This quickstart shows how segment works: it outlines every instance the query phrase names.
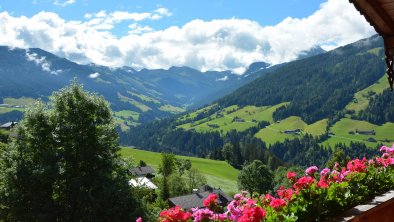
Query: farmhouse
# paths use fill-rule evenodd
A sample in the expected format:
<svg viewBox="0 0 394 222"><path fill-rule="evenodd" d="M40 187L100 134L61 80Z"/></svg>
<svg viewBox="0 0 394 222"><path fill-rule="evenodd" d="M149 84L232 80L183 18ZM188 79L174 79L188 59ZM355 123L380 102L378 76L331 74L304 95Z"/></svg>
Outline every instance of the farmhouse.
<svg viewBox="0 0 394 222"><path fill-rule="evenodd" d="M296 129L294 130L287 130L281 131L281 133L288 134L293 134L297 135L302 131L300 129Z"/></svg>
<svg viewBox="0 0 394 222"><path fill-rule="evenodd" d="M202 208L204 207L203 202L209 195L213 193L217 195L218 197L218 204L222 206L226 206L228 203L232 201L232 198L225 194L221 189L213 188L209 185L205 185L200 188L195 190L193 194L186 195L172 198L168 199L171 206L179 206L185 210L189 210L193 208Z"/></svg>
<svg viewBox="0 0 394 222"><path fill-rule="evenodd" d="M215 124L207 124L208 127L213 128L219 128L219 125Z"/></svg>
<svg viewBox="0 0 394 222"><path fill-rule="evenodd" d="M245 120L241 118L237 117L236 116L233 120L233 122L245 122Z"/></svg>
<svg viewBox="0 0 394 222"><path fill-rule="evenodd" d="M140 177L145 177L150 179L154 177L155 176L154 173L155 173L154 169L149 166L146 166L142 167L137 167L129 169L129 171L133 176Z"/></svg>
<svg viewBox="0 0 394 222"><path fill-rule="evenodd" d="M374 130L368 131L362 131L356 130L356 133L363 135L375 135L376 134Z"/></svg>

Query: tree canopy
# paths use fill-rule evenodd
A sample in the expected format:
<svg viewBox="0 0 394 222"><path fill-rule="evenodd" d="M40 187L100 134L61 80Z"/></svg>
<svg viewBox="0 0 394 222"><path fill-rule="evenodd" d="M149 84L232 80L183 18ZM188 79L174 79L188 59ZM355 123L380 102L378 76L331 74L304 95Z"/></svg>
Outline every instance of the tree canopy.
<svg viewBox="0 0 394 222"><path fill-rule="evenodd" d="M274 177L273 175L267 167L262 162L258 160L254 160L252 163L244 167L241 171L238 177L238 185L241 190L247 190L252 195L255 191L256 192L260 195L264 193L265 193L273 188L273 181Z"/></svg>
<svg viewBox="0 0 394 222"><path fill-rule="evenodd" d="M126 173L118 153L118 137L109 105L103 98L85 91L82 86L74 82L69 86L53 94L48 105L39 101L27 110L23 119L17 129L17 138L5 149L0 158L0 181L0 220L11 221L126 221L131 219L133 211L138 207L132 197L132 191L127 181Z"/></svg>

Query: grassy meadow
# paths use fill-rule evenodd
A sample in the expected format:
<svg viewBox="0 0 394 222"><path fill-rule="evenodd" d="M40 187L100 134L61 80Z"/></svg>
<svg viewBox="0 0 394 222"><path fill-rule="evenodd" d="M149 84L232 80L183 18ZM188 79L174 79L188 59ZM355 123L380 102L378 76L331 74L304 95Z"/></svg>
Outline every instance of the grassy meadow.
<svg viewBox="0 0 394 222"><path fill-rule="evenodd" d="M183 159L188 159L192 162L192 166L198 169L207 179L207 183L215 187L219 187L226 192L238 192L237 183L237 177L239 171L231 166L226 162L200 158L183 156L177 156L175 157ZM122 147L120 153L122 157L132 157L137 163L141 160L145 161L148 165L152 166L157 172L161 159L161 153L147 151L126 147Z"/></svg>

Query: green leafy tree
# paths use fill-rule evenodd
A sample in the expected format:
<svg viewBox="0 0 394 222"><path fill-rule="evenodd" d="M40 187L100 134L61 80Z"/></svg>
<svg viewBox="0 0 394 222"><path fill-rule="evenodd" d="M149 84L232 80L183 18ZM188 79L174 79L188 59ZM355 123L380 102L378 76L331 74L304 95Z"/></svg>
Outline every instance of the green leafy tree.
<svg viewBox="0 0 394 222"><path fill-rule="evenodd" d="M330 157L326 164L326 167L330 168L334 167L335 163L337 163L341 166L346 166L346 164L350 159L350 157L345 155L344 150L339 147L338 146Z"/></svg>
<svg viewBox="0 0 394 222"><path fill-rule="evenodd" d="M243 168L240 173L238 177L238 185L239 189L245 190L252 194L256 192L261 195L262 194L272 189L273 185L273 175L270 171L262 162L258 160L254 160L252 163L244 167Z"/></svg>
<svg viewBox="0 0 394 222"><path fill-rule="evenodd" d="M162 153L161 164L160 162L159 168L159 172L163 177L160 183L160 198L163 200L167 200L170 196L170 192L169 181L168 177L176 170L176 159L174 154L170 154Z"/></svg>
<svg viewBox="0 0 394 222"><path fill-rule="evenodd" d="M190 169L192 165L190 160L188 159L176 159L176 163L175 161L178 171L179 175L182 176L185 172L186 171L190 170Z"/></svg>
<svg viewBox="0 0 394 222"><path fill-rule="evenodd" d="M204 175L200 173L201 172L197 169L192 167L189 171L188 169L186 176L187 174L188 188L189 192L192 192L193 189L196 189L208 183Z"/></svg>
<svg viewBox="0 0 394 222"><path fill-rule="evenodd" d="M175 171L176 167L176 159L174 154L172 154L162 153L161 164L160 162L159 169L159 173L163 175L163 177L167 177Z"/></svg>
<svg viewBox="0 0 394 222"><path fill-rule="evenodd" d="M75 83L53 94L48 105L38 102L26 111L25 116L17 129L17 137L1 156L0 213L0 220L9 221L129 221L132 217L132 213L137 209L137 205L133 198L131 189L127 182L126 171L120 160L119 154L118 137L108 103L101 97L83 90L82 86Z"/></svg>
<svg viewBox="0 0 394 222"><path fill-rule="evenodd" d="M188 188L187 190L186 182L185 178L176 173L172 173L168 178L168 184L170 196L172 197L184 195L188 193Z"/></svg>

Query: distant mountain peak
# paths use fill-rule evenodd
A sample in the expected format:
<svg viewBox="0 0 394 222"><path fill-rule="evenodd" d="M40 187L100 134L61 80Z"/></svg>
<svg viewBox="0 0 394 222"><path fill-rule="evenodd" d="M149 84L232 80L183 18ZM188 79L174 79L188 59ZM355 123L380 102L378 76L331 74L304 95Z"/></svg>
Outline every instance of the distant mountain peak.
<svg viewBox="0 0 394 222"><path fill-rule="evenodd" d="M297 60L299 59L303 59L314 56L325 53L327 52L322 48L319 46L317 45L307 50L301 51L298 56Z"/></svg>
<svg viewBox="0 0 394 222"><path fill-rule="evenodd" d="M255 62L251 64L250 64L247 70L244 74L251 74L259 71L263 69L265 69L271 66L269 63L261 62Z"/></svg>

